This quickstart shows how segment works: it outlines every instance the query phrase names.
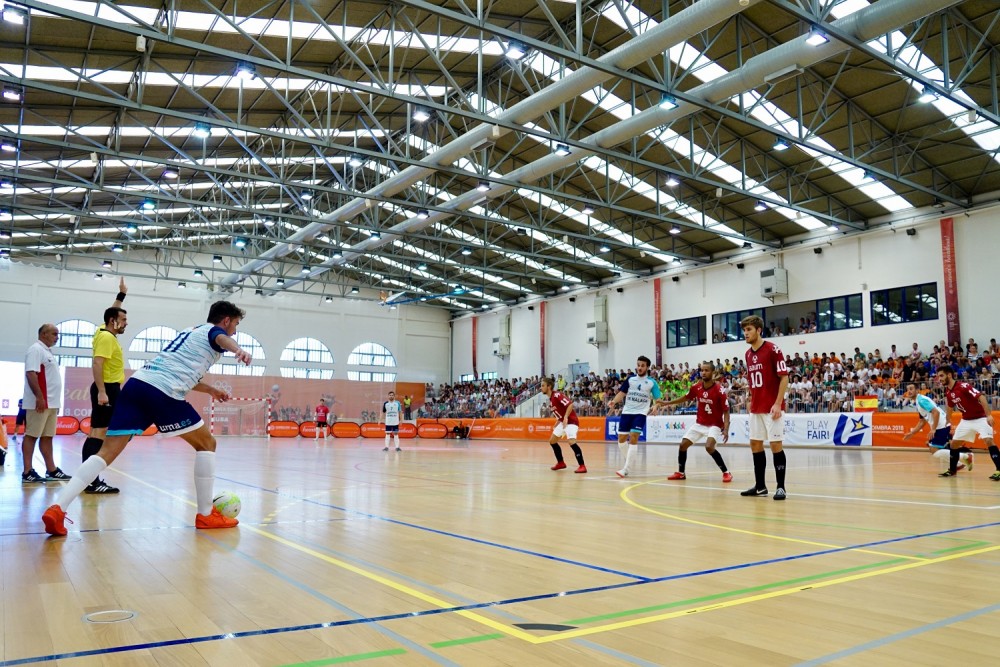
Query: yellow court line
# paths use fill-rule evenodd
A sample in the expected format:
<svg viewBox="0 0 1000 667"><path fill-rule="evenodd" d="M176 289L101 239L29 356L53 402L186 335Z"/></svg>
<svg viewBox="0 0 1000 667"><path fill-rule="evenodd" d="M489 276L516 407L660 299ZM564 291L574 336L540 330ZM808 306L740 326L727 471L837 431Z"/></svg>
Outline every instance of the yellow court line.
<svg viewBox="0 0 1000 667"><path fill-rule="evenodd" d="M847 576L822 582L801 585L723 602L636 619L589 628L581 628L539 638L533 638L536 644L564 640L637 626L746 604L851 582L953 560L1000 550L1000 545L908 563L879 570Z"/></svg>
<svg viewBox="0 0 1000 667"><path fill-rule="evenodd" d="M353 573L440 608L450 608L458 605L432 596L400 583L332 557L290 540L246 524L241 524L241 529L250 531L342 569ZM512 627L468 610L459 610L454 613L508 635L532 643L538 643L538 638L516 627ZM179 496L119 470L115 470L120 474L173 498L192 506L197 505L189 499Z"/></svg>
<svg viewBox="0 0 1000 667"><path fill-rule="evenodd" d="M926 560L922 557L897 554L873 550L856 548L845 549L844 546L769 534L700 521L655 510L631 499L628 494L635 488L656 482L656 479L644 482L637 483L627 487L621 491L620 496L625 502L640 510L686 523L760 537L826 548L841 549L880 556L920 561Z"/></svg>

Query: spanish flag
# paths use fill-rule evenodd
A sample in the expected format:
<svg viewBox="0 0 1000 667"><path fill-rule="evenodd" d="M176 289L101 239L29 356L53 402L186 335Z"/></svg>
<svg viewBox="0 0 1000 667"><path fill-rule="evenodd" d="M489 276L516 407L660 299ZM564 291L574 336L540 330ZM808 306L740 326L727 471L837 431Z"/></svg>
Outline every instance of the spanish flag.
<svg viewBox="0 0 1000 667"><path fill-rule="evenodd" d="M877 411L878 405L878 400L877 396L871 395L857 395L854 399L854 412L873 412Z"/></svg>

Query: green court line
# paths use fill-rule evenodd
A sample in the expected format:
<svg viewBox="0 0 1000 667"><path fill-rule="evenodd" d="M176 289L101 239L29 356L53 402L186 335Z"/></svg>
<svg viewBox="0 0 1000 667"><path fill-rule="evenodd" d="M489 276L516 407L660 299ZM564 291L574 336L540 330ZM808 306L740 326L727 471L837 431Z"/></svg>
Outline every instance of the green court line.
<svg viewBox="0 0 1000 667"><path fill-rule="evenodd" d="M951 552L976 548L990 545L993 543L986 541L978 541L970 544L960 545L944 549L937 550L929 553L929 556L939 555ZM928 557L922 554L917 554L918 557Z"/></svg>
<svg viewBox="0 0 1000 667"><path fill-rule="evenodd" d="M441 648L453 646L473 643L495 639L500 639L506 636L501 633L496 633L494 634L490 634L475 636L452 640L437 642L429 644L428 646L434 648Z"/></svg>
<svg viewBox="0 0 1000 667"><path fill-rule="evenodd" d="M407 650L400 648L380 651L356 654L312 661L283 665L282 667L322 667L328 665L340 664L359 661L376 658L405 654Z"/></svg>

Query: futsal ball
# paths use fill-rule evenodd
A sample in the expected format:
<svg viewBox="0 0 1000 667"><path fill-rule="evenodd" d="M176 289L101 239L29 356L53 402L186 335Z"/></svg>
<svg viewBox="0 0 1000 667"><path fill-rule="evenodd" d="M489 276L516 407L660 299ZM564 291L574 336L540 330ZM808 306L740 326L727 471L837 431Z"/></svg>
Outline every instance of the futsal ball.
<svg viewBox="0 0 1000 667"><path fill-rule="evenodd" d="M234 518L241 512L241 502L238 496L231 492L224 492L213 498L213 506L224 516L230 518Z"/></svg>

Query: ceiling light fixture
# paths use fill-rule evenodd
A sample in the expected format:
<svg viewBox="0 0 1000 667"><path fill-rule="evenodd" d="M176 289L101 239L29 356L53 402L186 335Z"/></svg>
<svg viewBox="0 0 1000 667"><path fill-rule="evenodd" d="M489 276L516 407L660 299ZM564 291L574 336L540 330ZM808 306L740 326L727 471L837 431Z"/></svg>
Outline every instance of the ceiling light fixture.
<svg viewBox="0 0 1000 667"><path fill-rule="evenodd" d="M334 259L341 259L343 256L342 252L338 249L333 251L332 256Z"/></svg>
<svg viewBox="0 0 1000 667"><path fill-rule="evenodd" d="M239 237L234 240L234 246L241 249L245 248L247 244L247 240L241 237Z"/></svg>
<svg viewBox="0 0 1000 667"><path fill-rule="evenodd" d="M195 269L192 274L197 277L202 277L204 274L203 270L199 269Z"/></svg>
<svg viewBox="0 0 1000 667"><path fill-rule="evenodd" d="M582 213L585 215L589 216L593 214L594 214L595 210L594 208L588 205L583 208Z"/></svg>
<svg viewBox="0 0 1000 667"><path fill-rule="evenodd" d="M156 202L151 199L147 199L142 202L141 206L141 210L146 211L152 211L156 210L157 206Z"/></svg>
<svg viewBox="0 0 1000 667"><path fill-rule="evenodd" d="M213 255L213 263L221 263L222 261L222 256L220 255Z"/></svg>
<svg viewBox="0 0 1000 667"><path fill-rule="evenodd" d="M169 168L165 168L162 172L162 177L166 179L177 179L179 176L179 172L175 169Z"/></svg>
<svg viewBox="0 0 1000 667"><path fill-rule="evenodd" d="M505 51L505 55L512 60L521 60L527 53L527 49L525 45L512 39L507 45Z"/></svg>
<svg viewBox="0 0 1000 667"><path fill-rule="evenodd" d="M472 249L467 246L466 246L461 249L461 254L465 256L468 256L472 254Z"/></svg>
<svg viewBox="0 0 1000 667"><path fill-rule="evenodd" d="M430 120L431 116L430 112L426 108L419 107L414 110L412 118L413 116L413 120L421 123Z"/></svg>
<svg viewBox="0 0 1000 667"><path fill-rule="evenodd" d="M104 274L98 273L94 275L94 280L98 281L102 280Z"/></svg>
<svg viewBox="0 0 1000 667"><path fill-rule="evenodd" d="M359 155L352 154L348 159L348 165L354 168L358 168L364 165L364 161Z"/></svg>
<svg viewBox="0 0 1000 667"><path fill-rule="evenodd" d="M773 145L773 150L779 152L787 150L790 148L790 144L785 140L781 138L778 138Z"/></svg>
<svg viewBox="0 0 1000 667"><path fill-rule="evenodd" d="M8 3L4 5L2 12L3 21L16 25L24 25L28 16L28 11L24 8L14 5Z"/></svg>
<svg viewBox="0 0 1000 667"><path fill-rule="evenodd" d="M929 87L924 87L917 101L922 104L928 104L933 102L938 99L938 94L933 90Z"/></svg>
<svg viewBox="0 0 1000 667"><path fill-rule="evenodd" d="M112 252L117 253L122 253L123 251L123 247L120 243L116 243L112 245Z"/></svg>
<svg viewBox="0 0 1000 667"><path fill-rule="evenodd" d="M301 199L304 201L309 201L314 198L314 194L312 190L304 189L301 193Z"/></svg>
<svg viewBox="0 0 1000 667"><path fill-rule="evenodd" d="M263 217L262 224L266 227L271 227L276 223L273 219L269 217L265 217L264 219Z"/></svg>
<svg viewBox="0 0 1000 667"><path fill-rule="evenodd" d="M332 299L333 300L331 296L326 296L324 300L327 303L332 303Z"/></svg>
<svg viewBox="0 0 1000 667"><path fill-rule="evenodd" d="M485 192L489 191L491 187L489 181L479 181L478 185L476 189L480 192Z"/></svg>
<svg viewBox="0 0 1000 667"><path fill-rule="evenodd" d="M675 187L679 185L680 181L673 175L668 175L664 184L669 187Z"/></svg>
<svg viewBox="0 0 1000 667"><path fill-rule="evenodd" d="M556 145L555 150L555 154L561 156L568 156L572 153L568 145L560 143Z"/></svg>
<svg viewBox="0 0 1000 667"><path fill-rule="evenodd" d="M416 270L425 271L428 269L427 264L423 263L419 263Z"/></svg>
<svg viewBox="0 0 1000 667"><path fill-rule="evenodd" d="M195 123L192 133L193 137L205 139L211 136L211 128L209 124L202 121L200 121Z"/></svg>
<svg viewBox="0 0 1000 667"><path fill-rule="evenodd" d="M19 102L22 98L22 89L8 86L3 88L2 94L2 98L9 101L15 102Z"/></svg>
<svg viewBox="0 0 1000 667"><path fill-rule="evenodd" d="M371 238L376 240L380 240L381 238L381 233L378 231L372 231L371 234Z"/></svg>
<svg viewBox="0 0 1000 667"><path fill-rule="evenodd" d="M177 282L177 286L179 289L183 289L186 288L186 282L182 281Z"/></svg>
<svg viewBox="0 0 1000 667"><path fill-rule="evenodd" d="M17 144L11 141L3 141L0 145L0 151L14 153L16 153L18 150Z"/></svg>
<svg viewBox="0 0 1000 667"><path fill-rule="evenodd" d="M139 231L137 225L133 223L129 223L125 228L125 232L130 235L134 235Z"/></svg>
<svg viewBox="0 0 1000 667"><path fill-rule="evenodd" d="M659 107L665 110L672 110L678 108L679 104L674 96L666 93L662 93L660 98Z"/></svg>
<svg viewBox="0 0 1000 667"><path fill-rule="evenodd" d="M279 278L276 280L276 284L280 286L286 285L285 284L285 279L283 278Z"/></svg>
<svg viewBox="0 0 1000 667"><path fill-rule="evenodd" d="M808 45L815 47L820 46L829 42L829 37L823 32L817 29L812 29L805 40Z"/></svg>
<svg viewBox="0 0 1000 667"><path fill-rule="evenodd" d="M303 265L300 272L303 274L307 274L311 272L311 268L307 265Z"/></svg>
<svg viewBox="0 0 1000 667"><path fill-rule="evenodd" d="M351 294L358 294L360 290L359 289L358 287L354 286L350 291Z"/></svg>
<svg viewBox="0 0 1000 667"><path fill-rule="evenodd" d="M240 62L236 68L236 77L242 80L250 80L255 79L257 75L256 71L256 67L254 64L246 62Z"/></svg>
<svg viewBox="0 0 1000 667"><path fill-rule="evenodd" d="M601 253L605 253L610 252L611 248L606 245L601 245L599 249L600 254Z"/></svg>
<svg viewBox="0 0 1000 667"><path fill-rule="evenodd" d="M669 231L670 234L675 235L679 234L681 233L681 229L678 225L673 225Z"/></svg>
<svg viewBox="0 0 1000 667"><path fill-rule="evenodd" d="M868 170L864 170L862 177L862 182L874 182L876 179L873 173Z"/></svg>
<svg viewBox="0 0 1000 667"><path fill-rule="evenodd" d="M416 216L418 220L426 220L429 216L429 211L425 209L418 209Z"/></svg>
<svg viewBox="0 0 1000 667"><path fill-rule="evenodd" d="M113 265L111 261L109 260L103 260L101 266L106 269L111 269Z"/></svg>
<svg viewBox="0 0 1000 667"><path fill-rule="evenodd" d="M766 211L768 208L767 204L763 200L758 200L755 205L754 208L755 211L760 212Z"/></svg>
<svg viewBox="0 0 1000 667"><path fill-rule="evenodd" d="M837 232L840 230L839 225L835 223L831 223L829 227L830 231Z"/></svg>

